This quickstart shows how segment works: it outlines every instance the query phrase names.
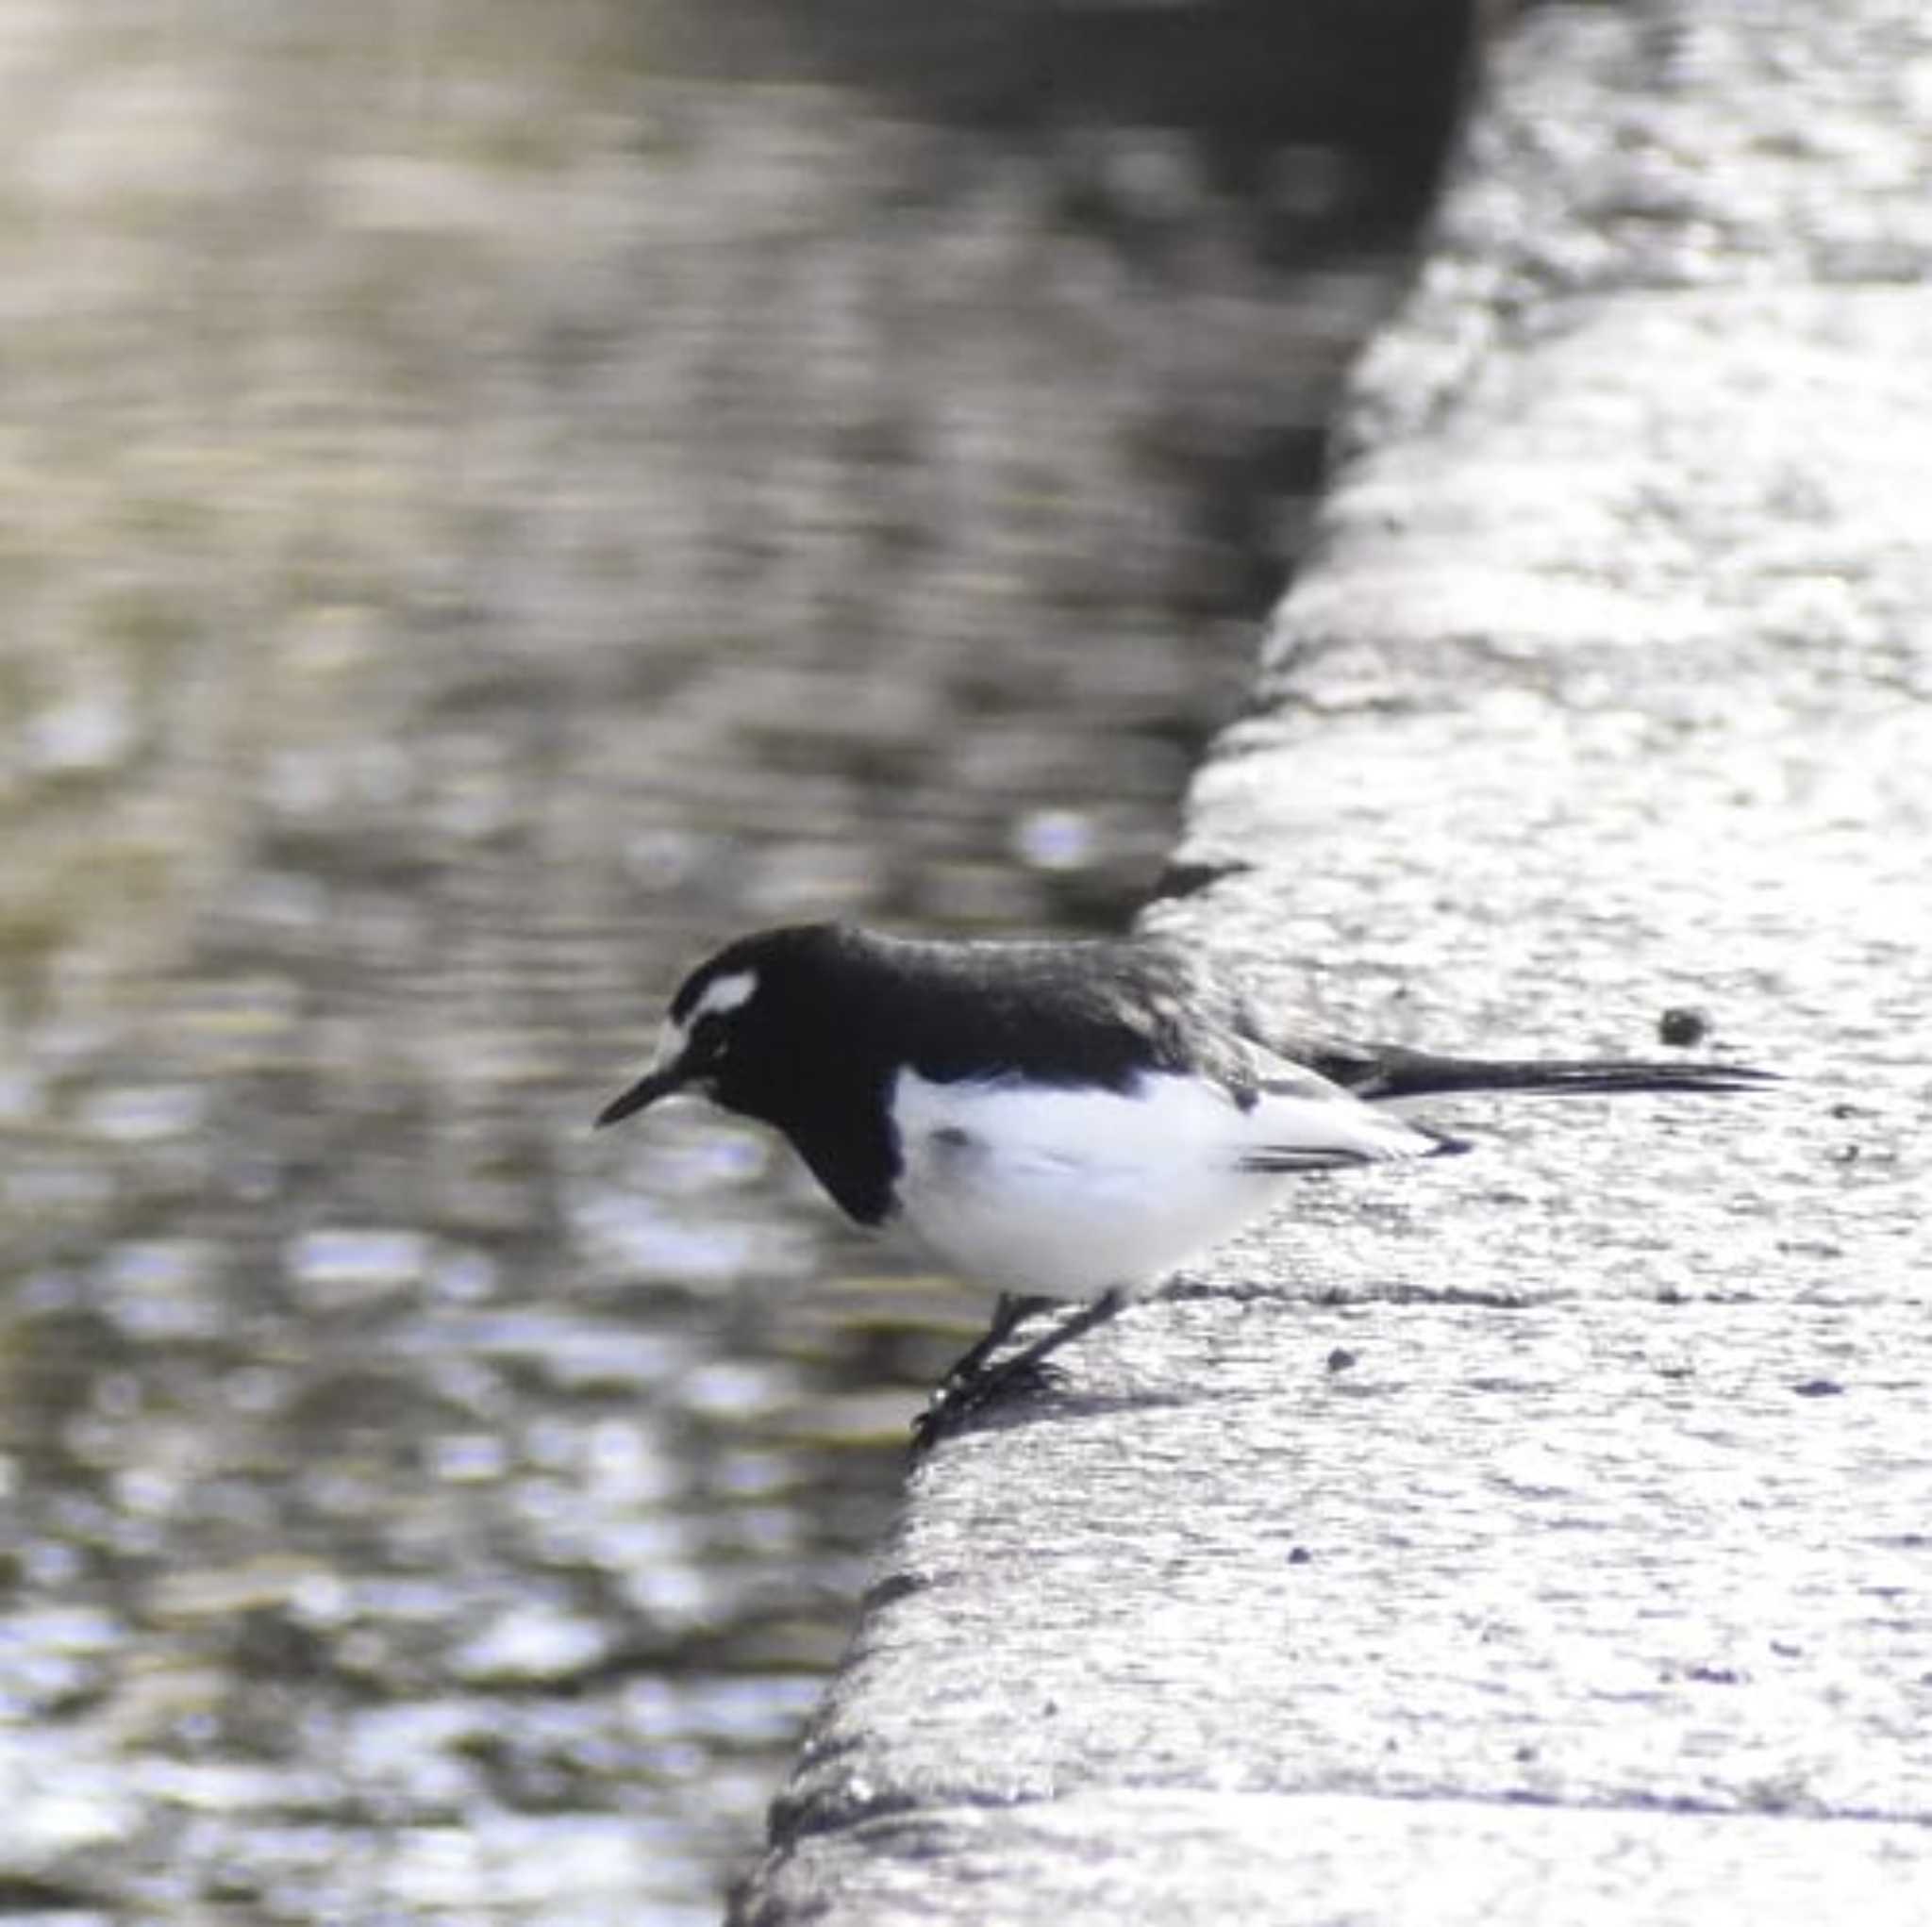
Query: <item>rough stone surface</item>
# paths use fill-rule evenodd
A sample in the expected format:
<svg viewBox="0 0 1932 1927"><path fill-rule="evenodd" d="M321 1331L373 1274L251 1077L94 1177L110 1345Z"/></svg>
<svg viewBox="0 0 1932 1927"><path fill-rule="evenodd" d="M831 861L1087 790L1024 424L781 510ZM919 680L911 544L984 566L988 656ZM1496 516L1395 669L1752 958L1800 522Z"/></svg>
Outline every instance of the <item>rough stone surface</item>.
<svg viewBox="0 0 1932 1927"><path fill-rule="evenodd" d="M1619 1927L1648 1920L1921 1919L1928 1868L1923 1829L1875 1826L1852 1835L1822 1823L1746 1815L1687 1827L1669 1814L1507 1806L1454 1799L1411 1805L1344 1794L1294 1797L1121 1789L993 1814L966 1807L882 1819L854 1828L828 1903L775 1912L771 1919L862 1919L971 1923L1024 1919L1156 1920L1182 1927L1263 1919L1378 1923L1378 1927ZM805 1841L797 1854L810 1870L821 1843Z"/></svg>
<svg viewBox="0 0 1932 1927"><path fill-rule="evenodd" d="M1196 783L1177 872L1195 887L1152 912L1345 1028L1456 1047L1655 1053L1665 1009L1707 1010L1713 1050L1793 1073L1772 1099L1456 1106L1481 1155L1416 1172L1309 1185L1303 1206L1068 1354L1065 1388L944 1447L918 1471L848 1662L820 1716L738 1913L760 1924L808 1920L1920 1921L1932 1889L1932 1368L1923 1014L1932 997L1932 24L1916 5L1656 4L1535 13L1503 48L1413 301L1364 368L1320 561L1284 606L1265 653L1257 714L1224 738Z"/></svg>

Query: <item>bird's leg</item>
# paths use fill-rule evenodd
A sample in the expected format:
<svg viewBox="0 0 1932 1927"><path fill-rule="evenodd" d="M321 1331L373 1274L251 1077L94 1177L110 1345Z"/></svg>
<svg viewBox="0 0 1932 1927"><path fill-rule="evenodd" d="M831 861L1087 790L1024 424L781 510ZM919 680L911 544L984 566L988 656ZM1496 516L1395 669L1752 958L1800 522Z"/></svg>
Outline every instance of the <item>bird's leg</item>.
<svg viewBox="0 0 1932 1927"><path fill-rule="evenodd" d="M1023 1378L1037 1369L1046 1357L1069 1342L1110 1320L1122 1309L1126 1298L1119 1288L1107 1291L1057 1324L1033 1344L981 1377L982 1399L996 1396L1002 1383Z"/></svg>
<svg viewBox="0 0 1932 1927"><path fill-rule="evenodd" d="M987 1332L953 1363L941 1380L942 1387L961 1386L977 1378L991 1356L1019 1324L1037 1312L1050 1309L1056 1301L1043 1297L1003 1293L999 1297Z"/></svg>
<svg viewBox="0 0 1932 1927"><path fill-rule="evenodd" d="M933 1404L913 1422L913 1450L920 1454L966 1418L1017 1389L1040 1382L1044 1360L1066 1344L1114 1317L1125 1303L1124 1294L1112 1288L1048 1331L1031 1345L991 1370L978 1370L964 1381L952 1376L942 1385ZM998 1335L1003 1337L1039 1301L1018 1300L1023 1308L1014 1312ZM1011 1300L1003 1298L994 1321L997 1327Z"/></svg>

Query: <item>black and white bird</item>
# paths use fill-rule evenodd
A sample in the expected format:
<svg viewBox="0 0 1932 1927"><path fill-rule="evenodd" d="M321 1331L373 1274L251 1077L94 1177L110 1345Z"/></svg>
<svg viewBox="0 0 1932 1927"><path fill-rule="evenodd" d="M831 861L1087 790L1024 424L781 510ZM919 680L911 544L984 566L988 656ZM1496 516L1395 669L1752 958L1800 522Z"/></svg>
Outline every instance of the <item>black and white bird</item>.
<svg viewBox="0 0 1932 1927"><path fill-rule="evenodd" d="M596 1120L610 1125L674 1093L691 1092L780 1130L844 1213L862 1226L905 1225L947 1268L1001 1294L991 1329L953 1369L919 1431L921 1441L1031 1376L1046 1355L1278 1204L1291 1179L1305 1173L1438 1155L1468 1147L1385 1107L1446 1092L1728 1092L1774 1082L1767 1074L1731 1064L1613 1060L1485 1061L1361 1043L1262 1022L1234 984L1161 940L919 940L824 922L767 930L736 940L691 972L673 997L651 1068ZM1019 1321L1060 1300L1085 1304L1024 1351L994 1367L989 1361Z"/></svg>

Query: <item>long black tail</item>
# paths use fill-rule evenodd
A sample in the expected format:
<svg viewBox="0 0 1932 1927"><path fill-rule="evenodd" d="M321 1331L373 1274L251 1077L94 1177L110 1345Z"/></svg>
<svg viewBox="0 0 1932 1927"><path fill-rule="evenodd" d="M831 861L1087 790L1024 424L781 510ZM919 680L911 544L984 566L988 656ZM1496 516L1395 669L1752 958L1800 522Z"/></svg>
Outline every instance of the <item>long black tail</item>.
<svg viewBox="0 0 1932 1927"><path fill-rule="evenodd" d="M1351 1063L1338 1079L1365 1101L1392 1102L1451 1092L1518 1092L1551 1095L1627 1092L1717 1094L1759 1090L1782 1081L1774 1074L1740 1065L1645 1060L1487 1060L1443 1056L1394 1047L1377 1050L1370 1060Z"/></svg>

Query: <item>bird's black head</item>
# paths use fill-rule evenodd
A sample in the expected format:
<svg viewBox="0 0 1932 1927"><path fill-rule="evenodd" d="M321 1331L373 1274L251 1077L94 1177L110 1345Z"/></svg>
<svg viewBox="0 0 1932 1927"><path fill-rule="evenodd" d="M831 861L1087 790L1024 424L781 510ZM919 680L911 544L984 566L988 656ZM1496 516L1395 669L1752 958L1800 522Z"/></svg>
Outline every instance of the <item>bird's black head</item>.
<svg viewBox="0 0 1932 1927"><path fill-rule="evenodd" d="M688 1090L728 1108L782 1124L791 1060L801 1039L818 1033L817 1013L805 1006L846 937L836 925L817 924L773 929L738 939L690 972L671 1001L655 1058L645 1074L597 1116L598 1127L620 1121L664 1097Z"/></svg>

